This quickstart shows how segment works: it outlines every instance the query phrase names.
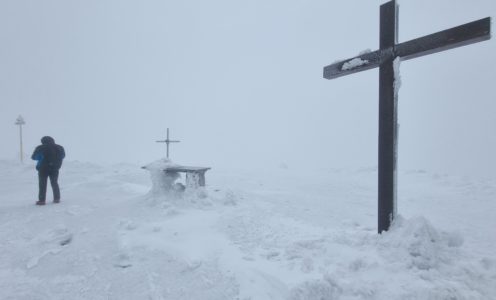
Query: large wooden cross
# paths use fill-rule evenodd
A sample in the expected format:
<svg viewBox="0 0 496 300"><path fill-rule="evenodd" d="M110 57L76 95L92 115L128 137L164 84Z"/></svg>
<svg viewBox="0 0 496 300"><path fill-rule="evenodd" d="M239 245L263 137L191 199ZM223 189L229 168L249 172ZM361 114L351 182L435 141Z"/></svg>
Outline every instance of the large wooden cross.
<svg viewBox="0 0 496 300"><path fill-rule="evenodd" d="M397 88L395 88L395 61L402 61L490 39L490 25L491 21L489 17L402 43L397 44L398 22L398 8L395 0L392 0L380 6L380 49L376 51L367 53L324 67L324 78L331 79L374 68L379 67L379 138L378 161L379 172L378 177L378 233L388 230L396 214L396 176L397 154Z"/></svg>

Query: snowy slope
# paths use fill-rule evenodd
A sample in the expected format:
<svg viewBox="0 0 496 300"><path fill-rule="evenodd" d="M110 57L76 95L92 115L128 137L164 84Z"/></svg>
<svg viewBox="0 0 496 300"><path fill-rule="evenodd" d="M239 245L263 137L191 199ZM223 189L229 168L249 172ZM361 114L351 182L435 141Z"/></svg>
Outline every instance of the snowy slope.
<svg viewBox="0 0 496 300"><path fill-rule="evenodd" d="M100 166L77 162L66 162L61 173L62 203L36 207L37 179L32 165L21 165L8 161L0 162L0 299L496 299L496 252L493 247L496 239L496 181L462 178L419 171L403 172L400 177L399 208L401 215L392 229L384 235L376 235L376 169L344 170L311 170L303 173L284 168L260 172L243 170L212 170L207 173L207 190L166 197L151 197L149 175L138 166L126 165Z"/></svg>

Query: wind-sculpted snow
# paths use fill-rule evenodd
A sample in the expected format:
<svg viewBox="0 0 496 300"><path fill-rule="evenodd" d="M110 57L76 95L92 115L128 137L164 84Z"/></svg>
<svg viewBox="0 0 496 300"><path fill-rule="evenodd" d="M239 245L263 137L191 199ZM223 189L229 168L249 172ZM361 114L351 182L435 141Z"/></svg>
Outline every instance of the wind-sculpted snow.
<svg viewBox="0 0 496 300"><path fill-rule="evenodd" d="M398 217L390 231L381 235L376 234L376 168L362 168L357 170L333 169L294 171L289 167L267 170L210 170L206 189L154 193L148 172L138 166L128 165L99 166L80 162L66 162L61 172L62 203L36 207L37 178L33 166L0 161L0 299L234 299L288 299L292 300L353 299L492 299L496 293L496 261L494 243L496 182L490 179L476 180L420 171L400 172L399 209L403 216Z"/></svg>
<svg viewBox="0 0 496 300"><path fill-rule="evenodd" d="M322 278L305 282L292 290L290 299L372 299L490 299L494 292L491 283L494 279L494 271L488 272L481 261L474 260L461 249L463 242L458 233L438 232L425 218L415 218L407 221L399 217L389 232L382 235L364 236L359 234L342 236L332 236L314 243L311 247L327 254L320 257L333 257L336 261L321 260L313 263L324 270Z"/></svg>

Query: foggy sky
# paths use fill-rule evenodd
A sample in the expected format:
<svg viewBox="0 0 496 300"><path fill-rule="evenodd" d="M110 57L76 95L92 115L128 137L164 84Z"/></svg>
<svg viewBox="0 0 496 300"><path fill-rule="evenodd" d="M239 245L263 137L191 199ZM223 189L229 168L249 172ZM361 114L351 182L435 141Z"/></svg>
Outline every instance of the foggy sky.
<svg viewBox="0 0 496 300"><path fill-rule="evenodd" d="M147 1L113 0L0 0L0 134L2 141L0 159L18 159L18 128L13 124L20 113L27 123L24 129L25 153L30 154L43 135L50 135L67 149L67 159L99 163L110 162L147 163L165 155L165 146L154 141L164 139L167 126L171 131L171 137L182 142L171 146L171 158L178 163L211 166L263 166L276 167L282 163L301 169L377 166L378 104L378 70L374 69L330 81L322 78L322 68L336 60L349 58L366 49L377 50L379 41L379 5L386 1L277 0ZM399 169L415 169L492 176L496 167L495 153L496 103L494 88L496 76L495 39L403 62L401 66L402 85L399 96ZM402 0L399 13L399 43L489 16L495 17L496 3L492 0L409 0Z"/></svg>

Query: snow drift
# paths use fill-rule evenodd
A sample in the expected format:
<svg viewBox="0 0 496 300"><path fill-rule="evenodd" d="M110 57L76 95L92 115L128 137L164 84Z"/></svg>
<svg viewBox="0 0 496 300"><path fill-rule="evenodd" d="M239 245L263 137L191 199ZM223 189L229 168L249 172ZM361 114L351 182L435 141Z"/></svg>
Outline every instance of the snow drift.
<svg viewBox="0 0 496 300"><path fill-rule="evenodd" d="M0 161L0 254L0 299L293 299L495 299L496 257L493 249L496 206L496 182L492 180L476 180L417 171L400 173L399 206L404 217L398 217L390 231L381 235L376 234L376 169L294 171L289 168L269 170L216 170L209 173L209 185L202 197L194 193L177 197L153 193L149 174L138 166L128 165L99 166L80 162L67 162L61 172L62 203L35 207L36 175L32 165L21 165L8 161Z"/></svg>

